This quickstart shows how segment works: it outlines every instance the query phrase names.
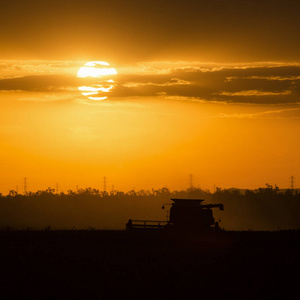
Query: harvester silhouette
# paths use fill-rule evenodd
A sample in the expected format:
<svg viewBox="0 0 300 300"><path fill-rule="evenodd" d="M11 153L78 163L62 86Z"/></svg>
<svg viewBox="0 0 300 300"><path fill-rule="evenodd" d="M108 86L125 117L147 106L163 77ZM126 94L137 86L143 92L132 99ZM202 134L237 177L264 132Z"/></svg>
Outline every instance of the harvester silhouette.
<svg viewBox="0 0 300 300"><path fill-rule="evenodd" d="M212 208L219 208L220 210L224 210L223 204L202 204L203 199L170 199L174 202L171 204L165 204L167 205L171 205L169 217L167 221L139 220L134 220L130 219L126 225L126 230L160 230L158 229L181 231L211 231L220 229L219 222L215 222L213 214ZM164 205L162 208L164 209Z"/></svg>

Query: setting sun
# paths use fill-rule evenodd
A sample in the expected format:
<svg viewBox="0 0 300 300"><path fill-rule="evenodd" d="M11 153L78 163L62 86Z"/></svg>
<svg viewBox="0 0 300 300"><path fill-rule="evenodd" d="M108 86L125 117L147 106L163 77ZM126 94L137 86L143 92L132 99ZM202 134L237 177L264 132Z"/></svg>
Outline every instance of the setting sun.
<svg viewBox="0 0 300 300"><path fill-rule="evenodd" d="M85 66L80 68L77 74L77 77L99 77L108 75L112 75L117 74L117 71L113 68L106 67L110 65L106 62L98 61L93 61L85 64Z"/></svg>
<svg viewBox="0 0 300 300"><path fill-rule="evenodd" d="M86 83L89 85L83 85L78 87L78 90L82 92L82 95L87 96L91 100L103 100L107 99L106 93L109 93L115 86L115 81L110 77L117 74L116 68L111 68L107 62L99 61L92 61L87 63L82 67L78 70L77 77L80 78L85 79L84 83Z"/></svg>

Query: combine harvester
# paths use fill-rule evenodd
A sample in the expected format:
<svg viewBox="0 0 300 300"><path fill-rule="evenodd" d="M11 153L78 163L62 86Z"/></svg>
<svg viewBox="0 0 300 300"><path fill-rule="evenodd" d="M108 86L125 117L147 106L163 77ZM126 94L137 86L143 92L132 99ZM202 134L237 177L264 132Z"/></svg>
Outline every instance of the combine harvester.
<svg viewBox="0 0 300 300"><path fill-rule="evenodd" d="M219 222L215 222L213 215L212 208L219 208L220 210L224 210L223 204L202 204L203 199L171 199L174 203L166 205L171 205L169 217L167 221L138 220L129 219L126 225L126 230L170 230L178 232L202 232L215 231L220 230ZM164 209L164 205L162 208Z"/></svg>

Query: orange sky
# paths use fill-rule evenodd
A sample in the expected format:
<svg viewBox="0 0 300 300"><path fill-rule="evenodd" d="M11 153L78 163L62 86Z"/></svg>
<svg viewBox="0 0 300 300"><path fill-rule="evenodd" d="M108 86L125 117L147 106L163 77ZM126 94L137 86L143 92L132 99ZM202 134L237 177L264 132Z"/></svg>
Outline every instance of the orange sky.
<svg viewBox="0 0 300 300"><path fill-rule="evenodd" d="M59 184L61 190L75 189L76 185L103 189L103 177L107 176L107 187L124 190L157 188L167 186L172 189L180 189L189 187L189 174L193 174L193 185L212 190L214 185L222 187L256 188L268 183L284 188L288 187L290 175L300 179L299 141L300 99L299 15L299 1L227 1L221 2L211 1L152 1L101 2L88 0L79 1L0 1L0 143L1 171L0 192L5 194L18 185L19 191L23 191L23 178L27 177L28 189L34 191ZM93 101L82 95L77 87L87 83L75 75L87 61L106 61L117 70L115 86L105 101Z"/></svg>

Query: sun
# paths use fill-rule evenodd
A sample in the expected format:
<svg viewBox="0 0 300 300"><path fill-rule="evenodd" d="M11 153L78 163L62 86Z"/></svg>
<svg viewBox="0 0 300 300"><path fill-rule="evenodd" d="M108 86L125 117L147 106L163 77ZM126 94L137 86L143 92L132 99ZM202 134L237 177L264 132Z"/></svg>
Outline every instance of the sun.
<svg viewBox="0 0 300 300"><path fill-rule="evenodd" d="M81 67L77 73L77 77L82 78L81 83L83 84L77 88L84 96L88 97L88 99L96 101L103 100L107 99L107 93L111 92L111 90L115 88L116 84L114 78L117 73L116 69L111 67L107 62L99 61L92 61L87 63L82 67Z"/></svg>

